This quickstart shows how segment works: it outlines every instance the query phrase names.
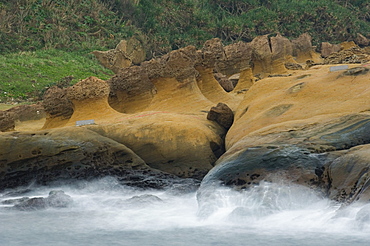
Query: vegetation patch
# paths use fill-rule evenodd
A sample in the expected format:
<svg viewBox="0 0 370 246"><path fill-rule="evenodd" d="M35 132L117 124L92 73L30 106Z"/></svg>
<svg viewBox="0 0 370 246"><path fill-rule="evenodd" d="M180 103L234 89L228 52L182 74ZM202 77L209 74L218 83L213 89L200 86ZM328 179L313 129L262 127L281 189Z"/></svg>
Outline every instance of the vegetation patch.
<svg viewBox="0 0 370 246"><path fill-rule="evenodd" d="M2 55L0 57L0 102L14 102L27 100L35 101L40 100L45 90L52 85L68 86L90 76L95 76L101 79L109 79L113 74L110 70L103 68L98 62L92 54L77 52L68 52L60 50L48 49L49 50L28 51Z"/></svg>

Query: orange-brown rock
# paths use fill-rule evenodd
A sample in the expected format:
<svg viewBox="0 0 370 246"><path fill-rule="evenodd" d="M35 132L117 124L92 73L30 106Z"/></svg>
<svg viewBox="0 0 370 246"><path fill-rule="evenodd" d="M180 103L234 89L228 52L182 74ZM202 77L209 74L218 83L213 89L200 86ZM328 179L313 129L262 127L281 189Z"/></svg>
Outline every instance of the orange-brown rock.
<svg viewBox="0 0 370 246"><path fill-rule="evenodd" d="M251 41L252 50L253 74L261 74L262 78L270 74L283 74L287 72L287 70L284 64L287 62L295 62L292 58L293 51L292 50L292 45L290 41L279 34L277 34L276 37L270 37L267 35L257 37Z"/></svg>
<svg viewBox="0 0 370 246"><path fill-rule="evenodd" d="M197 64L205 68L214 68L216 63L225 59L225 53L221 39L215 38L205 42L202 49L201 53L200 64Z"/></svg>
<svg viewBox="0 0 370 246"><path fill-rule="evenodd" d="M232 91L234 89L234 85L232 81L227 78L226 75L219 73L214 73L214 77L225 91L228 92Z"/></svg>
<svg viewBox="0 0 370 246"><path fill-rule="evenodd" d="M298 38L291 41L292 42L293 50L293 55L298 63L304 63L308 60L311 60L316 63L320 63L322 61L319 54L316 53L312 45L312 40L311 36L307 33L303 33L305 34L301 34Z"/></svg>
<svg viewBox="0 0 370 246"><path fill-rule="evenodd" d="M250 68L252 64L252 48L250 44L245 42L240 41L240 42L235 43L224 47L225 58L217 61L216 66L217 71L228 76L238 73L243 70Z"/></svg>
<svg viewBox="0 0 370 246"><path fill-rule="evenodd" d="M337 52L341 50L341 48L340 44L331 44L328 42L322 42L321 47L321 56L325 58L332 54L333 53Z"/></svg>
<svg viewBox="0 0 370 246"><path fill-rule="evenodd" d="M232 126L234 119L234 114L232 111L226 104L222 103L218 103L216 107L212 107L209 112L206 119L217 122L219 125L227 129L228 129Z"/></svg>
<svg viewBox="0 0 370 246"><path fill-rule="evenodd" d="M359 33L357 33L357 37L356 37L355 41L358 46L363 47L368 46L370 44L370 40L361 34Z"/></svg>
<svg viewBox="0 0 370 246"><path fill-rule="evenodd" d="M83 179L88 179L102 177L108 175L119 177L124 184L146 187L161 188L170 184L170 179L176 178L173 176L148 167L143 160L127 147L111 139L102 136L90 130L83 128L68 127L34 132L19 132L5 133L0 135L0 141L2 148L0 148L0 189L29 185L31 183L47 184L56 180Z"/></svg>
<svg viewBox="0 0 370 246"><path fill-rule="evenodd" d="M147 70L140 66L133 66L128 68L123 69L117 74L107 81L110 86L110 90L109 103L111 107L118 111L122 113L133 113L142 111L149 106L155 93L155 89L154 84L150 81Z"/></svg>
<svg viewBox="0 0 370 246"><path fill-rule="evenodd" d="M119 73L120 69L131 66L133 64L137 65L144 61L146 57L146 52L142 44L138 39L134 38L130 38L129 40L123 40L117 45L115 49L110 50L106 51L94 51L92 52L103 66L111 70L115 73Z"/></svg>
<svg viewBox="0 0 370 246"><path fill-rule="evenodd" d="M370 101L370 92L367 88L370 81L368 75L370 70L365 67L356 68L353 64L348 71L341 70L334 72L329 72L329 66L314 66L307 71L297 71L295 76L266 78L256 82L248 91L236 112L234 122L226 137L226 152L217 162L215 167L207 174L201 185L205 187L219 181L225 184L239 188L246 188L257 184L262 180L272 182L291 182L304 185L318 190L335 200L349 202L359 199L370 199L366 183L368 171L367 151L370 145L370 115L369 111Z"/></svg>
<svg viewBox="0 0 370 246"><path fill-rule="evenodd" d="M71 101L67 97L67 90L64 88L60 88L55 86L48 89L44 95L42 104L44 109L46 113L46 119L45 123L43 127L45 129L58 127L62 127L66 124L73 113L73 105Z"/></svg>
<svg viewBox="0 0 370 246"><path fill-rule="evenodd" d="M333 53L324 59L324 63L327 64L347 64L356 63L354 64L368 63L370 60L370 49L364 48L360 48L357 46L355 46L348 49L344 49L337 52Z"/></svg>
<svg viewBox="0 0 370 246"><path fill-rule="evenodd" d="M15 120L10 113L6 111L1 111L0 109L0 132L3 132L10 131L14 130L15 126Z"/></svg>
<svg viewBox="0 0 370 246"><path fill-rule="evenodd" d="M68 100L72 102L73 106L73 113L71 117L68 121L66 125L68 126L72 126L76 124L76 121L87 120L94 120L97 124L101 123L110 122L116 118L116 117L120 117L120 113L111 108L108 102L108 98L110 90L109 86L106 82L95 77L90 77L86 79L79 82L71 87L67 88L67 96Z"/></svg>

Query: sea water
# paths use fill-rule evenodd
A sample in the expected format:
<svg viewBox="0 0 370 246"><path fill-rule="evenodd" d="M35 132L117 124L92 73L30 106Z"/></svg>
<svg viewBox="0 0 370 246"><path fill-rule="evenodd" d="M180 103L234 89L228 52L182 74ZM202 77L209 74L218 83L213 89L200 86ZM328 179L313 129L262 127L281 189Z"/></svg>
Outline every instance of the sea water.
<svg viewBox="0 0 370 246"><path fill-rule="evenodd" d="M226 187L212 187L208 190L197 193L183 193L172 190L143 190L121 185L113 178L105 178L97 181L75 183L71 185L58 185L43 187L32 187L19 197L46 197L51 190L62 190L73 198L73 202L68 208L50 208L42 210L24 211L9 209L9 205L0 205L0 246L11 246L33 246L100 245L259 245L370 245L370 205L362 204L354 204L350 206L344 206L327 199L307 188L290 184L279 184L263 183L246 191L236 191ZM0 200L10 199L9 195L11 191L7 190L0 194ZM11 199L18 198L13 194Z"/></svg>

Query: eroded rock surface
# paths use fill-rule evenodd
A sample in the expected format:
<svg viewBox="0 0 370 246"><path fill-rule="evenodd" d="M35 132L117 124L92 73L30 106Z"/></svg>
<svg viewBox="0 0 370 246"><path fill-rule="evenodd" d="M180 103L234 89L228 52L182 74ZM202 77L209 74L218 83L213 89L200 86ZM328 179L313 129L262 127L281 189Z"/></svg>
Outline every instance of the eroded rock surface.
<svg viewBox="0 0 370 246"><path fill-rule="evenodd" d="M257 82L248 92L236 111L234 124L226 135L226 153L217 161L216 165L203 180L200 193L209 186L220 182L239 189L245 189L258 184L262 181L295 183L310 187L335 200L348 203L358 200L369 201L368 180L368 164L366 151L370 145L370 127L369 100L367 68L351 66L347 71L330 72L328 66L322 66L314 72L309 70L298 77L277 78L265 79Z"/></svg>

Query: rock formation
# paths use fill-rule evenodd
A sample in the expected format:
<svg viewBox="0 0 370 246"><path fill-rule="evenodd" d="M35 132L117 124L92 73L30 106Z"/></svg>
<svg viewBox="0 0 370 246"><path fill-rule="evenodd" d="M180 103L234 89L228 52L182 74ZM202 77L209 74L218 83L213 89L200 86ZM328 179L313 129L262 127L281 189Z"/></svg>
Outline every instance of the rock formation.
<svg viewBox="0 0 370 246"><path fill-rule="evenodd" d="M13 116L6 111L0 111L0 131L3 132L10 131L14 130L15 126L15 121Z"/></svg>
<svg viewBox="0 0 370 246"><path fill-rule="evenodd" d="M304 34L291 42L279 34L274 37L268 35L257 37L250 43L239 42L224 47L219 39L208 40L200 50L190 46L173 51L161 57L140 63L130 59L137 66L119 67L116 74L107 82L91 76L68 88L52 87L45 95L43 104L46 114L46 122L40 125L41 130L24 131L16 125L15 115L7 111L0 114L1 131L13 131L0 134L0 188L13 187L35 181L41 184L60 179L87 179L110 175L117 177L125 184L143 187L160 188L183 182L179 178L203 179L199 195L210 185L221 183L243 190L262 181L296 183L310 187L335 200L345 203L349 203L357 200L368 201L370 197L367 178L369 165L367 152L370 144L369 83L369 49L356 47L345 49L354 43L343 43L340 51L328 54L324 61L314 50L309 34ZM355 63L359 64L332 70L330 64ZM219 81L228 82L229 89L225 91ZM190 181L191 187L196 186L197 182Z"/></svg>
<svg viewBox="0 0 370 246"><path fill-rule="evenodd" d="M318 190L331 198L342 202L369 199L367 187L367 169L369 164L366 152L370 145L369 130L370 123L369 104L368 77L369 69L362 67L352 67L346 71L330 72L328 66L314 67L314 71L302 71L298 76L290 77L270 78L259 81L250 89L236 111L234 123L228 132L226 138L226 153L217 161L216 165L203 180L201 190L214 183L220 182L239 188L247 188L257 184L262 180L272 182L291 182L301 184Z"/></svg>
<svg viewBox="0 0 370 246"><path fill-rule="evenodd" d="M133 37L128 40L123 40L117 45L115 49L110 50L106 51L94 51L92 52L103 66L111 70L115 73L119 73L120 69L128 67L132 65L132 64L137 65L144 61L146 57L146 52L144 48L142 43L136 38Z"/></svg>

